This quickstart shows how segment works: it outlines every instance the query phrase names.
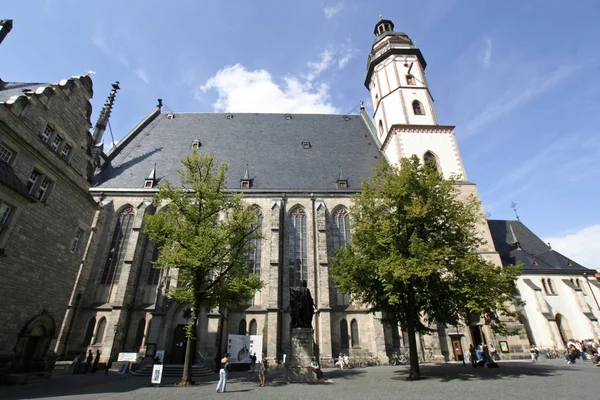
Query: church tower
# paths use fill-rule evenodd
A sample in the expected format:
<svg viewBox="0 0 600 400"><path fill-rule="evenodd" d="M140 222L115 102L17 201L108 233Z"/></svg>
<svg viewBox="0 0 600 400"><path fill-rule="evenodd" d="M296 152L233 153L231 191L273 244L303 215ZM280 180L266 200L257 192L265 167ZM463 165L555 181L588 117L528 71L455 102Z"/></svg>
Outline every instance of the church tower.
<svg viewBox="0 0 600 400"><path fill-rule="evenodd" d="M374 33L376 37L369 55L365 85L370 90L373 109L373 118L382 151L392 164L398 164L401 158L416 155L424 162L435 162L438 168L445 178L452 176L460 176L462 180L466 180L466 175L455 138L454 126L443 126L438 124L432 97L425 74L427 64L421 52L416 46L415 42L404 32L395 32L393 21L381 19L375 26Z"/></svg>

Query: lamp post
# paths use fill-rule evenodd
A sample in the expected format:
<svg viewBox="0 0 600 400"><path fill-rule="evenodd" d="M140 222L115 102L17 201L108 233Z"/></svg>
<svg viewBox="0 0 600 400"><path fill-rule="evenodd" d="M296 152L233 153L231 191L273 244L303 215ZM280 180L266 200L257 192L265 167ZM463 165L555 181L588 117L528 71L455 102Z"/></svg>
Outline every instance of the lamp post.
<svg viewBox="0 0 600 400"><path fill-rule="evenodd" d="M114 351L114 344L116 340L116 335L120 325L118 322L113 326L114 332L114 336L113 341L107 362L106 368L105 371L105 375L108 375L108 372L112 362L111 360L113 351Z"/></svg>

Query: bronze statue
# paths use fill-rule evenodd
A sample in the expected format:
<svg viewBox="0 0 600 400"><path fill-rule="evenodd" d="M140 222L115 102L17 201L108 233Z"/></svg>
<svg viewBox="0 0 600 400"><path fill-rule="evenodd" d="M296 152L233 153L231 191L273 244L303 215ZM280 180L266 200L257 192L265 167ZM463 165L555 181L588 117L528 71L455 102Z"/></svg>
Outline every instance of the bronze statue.
<svg viewBox="0 0 600 400"><path fill-rule="evenodd" d="M298 287L290 288L290 306L291 328L312 328L312 319L314 312L315 305L309 289L307 287L307 280L302 280L302 286Z"/></svg>

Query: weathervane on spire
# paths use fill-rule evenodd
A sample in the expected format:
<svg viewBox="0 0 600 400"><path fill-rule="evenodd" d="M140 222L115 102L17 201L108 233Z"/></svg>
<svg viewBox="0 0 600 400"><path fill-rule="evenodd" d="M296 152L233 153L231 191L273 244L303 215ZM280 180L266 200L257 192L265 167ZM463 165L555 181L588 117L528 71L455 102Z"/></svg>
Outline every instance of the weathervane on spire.
<svg viewBox="0 0 600 400"><path fill-rule="evenodd" d="M517 219L518 220L520 221L520 220L517 210L517 202L516 204L513 200L513 202L511 202L510 209L511 207L514 211Z"/></svg>

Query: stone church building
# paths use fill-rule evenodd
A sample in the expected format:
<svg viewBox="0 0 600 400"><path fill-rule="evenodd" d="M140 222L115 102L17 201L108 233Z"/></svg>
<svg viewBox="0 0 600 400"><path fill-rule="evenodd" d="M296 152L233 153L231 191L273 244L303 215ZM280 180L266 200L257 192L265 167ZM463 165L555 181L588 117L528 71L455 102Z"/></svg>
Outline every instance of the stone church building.
<svg viewBox="0 0 600 400"><path fill-rule="evenodd" d="M175 303L165 296L166 287L177 284L176 271L154 269L151 263L159 251L144 235L144 215L158 212L150 203L162 178L177 182L181 159L196 148L229 163L228 185L231 190L242 192L246 200L260 211L263 237L257 244L249 267L260 276L266 286L244 307L204 310L200 321L196 357L212 361L225 351L228 334L258 334L263 336L264 349L269 357L281 358L289 344L289 288L306 279L317 308L314 318L315 340L324 363L342 351L356 357L376 356L385 361L392 350L403 346L404 335L397 327L383 326L378 318L336 289L329 272L329 258L348 240L352 219L348 212L352 195L359 190L362 178L370 176L373 168L384 158L394 163L415 153L425 161L435 162L445 177L460 176L461 195L477 195L476 185L468 181L457 144L453 126L439 125L425 74L426 62L421 52L404 32L395 32L392 21L380 20L375 27L375 40L368 60L365 84L370 93L374 111L371 117L362 106L359 115L338 115L203 113L163 113L160 103L108 153L101 155L101 166L90 191L102 208L102 229L96 230L98 247L90 263L85 290L74 321L69 343L57 343L71 352L84 348L99 349L105 357L112 351L137 351L150 344L166 351L166 362L182 364L185 351L184 328L189 305ZM434 359L455 359L469 343L496 340L487 326L477 318L459 332L454 328L439 327L436 333L421 338L421 351ZM500 257L494 248L487 224L482 220L481 233L488 243L481 250L481 255L501 265ZM524 335L505 338L517 354L527 349L528 344Z"/></svg>
<svg viewBox="0 0 600 400"><path fill-rule="evenodd" d="M150 347L165 351L165 363L181 364L184 358L189 305L176 303L166 295L168 287L177 285L177 271L152 268L159 250L144 234L144 216L162 211L151 204L159 183L166 178L177 183L181 159L195 148L229 164L228 184L231 191L243 193L245 200L259 211L262 234L249 258L249 269L259 275L266 286L245 306L202 310L197 336L195 360L209 365L227 350L227 334L261 334L266 355L281 361L290 344L289 288L306 279L316 305L313 323L320 358L326 365L340 352L358 358L377 356L385 363L390 352L405 348L405 335L398 326L383 326L380 319L336 289L330 275L330 258L349 238L352 227L351 198L360 188L361 182L383 158L394 164L413 154L436 165L444 177L458 176L461 196L478 195L476 186L468 180L452 126L439 125L425 74L426 60L407 34L395 31L391 20L378 21L364 84L371 95L372 116L361 106L359 114L345 115L233 113L163 113L162 101L109 152L103 153L103 137L119 86L116 82L91 134L91 78L75 77L55 85L0 82L0 273L4 281L2 321L7 321L0 332L0 360L14 366L41 360L52 347L63 360L88 349L101 352L101 363L122 351L143 352ZM565 334L598 336L599 306L593 303L600 291L592 271L542 248L538 237L514 221L482 221L479 232L488 243L480 248L481 255L499 266L528 259L529 275L519 278L519 289L527 303L519 321L508 321L519 334L507 337L496 336L478 315L457 327L434 326L434 333L419 338L419 352L426 361L458 360L471 343L493 343L497 349L506 344L505 358L526 356L530 342L542 340L560 347ZM549 290L548 276L560 277L562 284L555 294ZM571 304L579 304L575 315L568 311Z"/></svg>

